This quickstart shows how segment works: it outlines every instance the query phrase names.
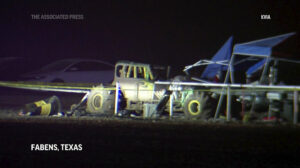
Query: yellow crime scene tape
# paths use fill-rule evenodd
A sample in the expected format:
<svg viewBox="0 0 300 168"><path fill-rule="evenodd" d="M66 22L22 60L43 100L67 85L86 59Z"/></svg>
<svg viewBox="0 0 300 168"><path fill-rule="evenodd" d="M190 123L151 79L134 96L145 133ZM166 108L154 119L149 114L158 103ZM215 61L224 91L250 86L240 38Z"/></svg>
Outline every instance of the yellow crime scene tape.
<svg viewBox="0 0 300 168"><path fill-rule="evenodd" d="M14 82L4 81L0 81L0 86L5 87L15 88L31 90L46 91L64 92L73 93L86 93L88 92L95 87L94 84L73 83L54 83L34 82ZM113 90L115 88L102 88L105 89Z"/></svg>
<svg viewBox="0 0 300 168"><path fill-rule="evenodd" d="M16 82L4 81L0 81L0 86L5 87L24 89L30 90L47 91L61 92L74 93L87 93L97 86L99 86L99 84L83 83L56 83L34 82ZM233 92L251 92L256 91L260 92L271 91L300 91L300 87L292 87L292 88L288 86L287 87L275 88L271 86L269 87L267 86L262 88L256 87L254 86L253 88L249 87L245 88L244 87L240 87L234 88L235 87L230 87L230 91ZM207 86L210 87L204 86L198 86L198 88L188 89L184 89L184 91L194 91L215 92L225 92L227 89L227 87L220 87L216 88L215 86ZM117 88L113 87L104 87L98 89L109 90L114 90ZM144 90L147 91L151 91L149 90Z"/></svg>

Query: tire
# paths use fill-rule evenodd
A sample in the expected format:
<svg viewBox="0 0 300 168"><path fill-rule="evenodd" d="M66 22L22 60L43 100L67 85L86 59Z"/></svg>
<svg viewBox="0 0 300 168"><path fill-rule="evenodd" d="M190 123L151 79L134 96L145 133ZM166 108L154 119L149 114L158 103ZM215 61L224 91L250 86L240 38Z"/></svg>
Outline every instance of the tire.
<svg viewBox="0 0 300 168"><path fill-rule="evenodd" d="M213 115L213 107L211 106L211 102L208 100L210 99L208 95L203 92L198 95L196 95L192 94L187 97L184 103L184 109L185 117L188 119L208 119L212 117Z"/></svg>
<svg viewBox="0 0 300 168"><path fill-rule="evenodd" d="M115 92L111 90L106 90L103 86L100 86L93 88L88 96L87 101L87 107L86 111L89 113L93 113L102 114L106 115L111 116L114 114L114 110L115 102L114 104L115 98Z"/></svg>
<svg viewBox="0 0 300 168"><path fill-rule="evenodd" d="M52 96L48 101L49 104L50 102L51 106L52 111L51 109L51 111L53 114L57 114L61 112L62 112L62 106L60 100L57 96Z"/></svg>

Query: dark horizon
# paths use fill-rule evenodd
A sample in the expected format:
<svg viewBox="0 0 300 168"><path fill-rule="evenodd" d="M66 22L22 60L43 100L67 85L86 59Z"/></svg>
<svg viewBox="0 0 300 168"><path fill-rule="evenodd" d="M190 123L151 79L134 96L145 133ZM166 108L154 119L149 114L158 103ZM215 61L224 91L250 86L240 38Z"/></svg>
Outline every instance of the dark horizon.
<svg viewBox="0 0 300 168"><path fill-rule="evenodd" d="M232 0L224 1L201 2L193 1L188 2L180 1L131 1L127 2L121 1L102 1L97 3L89 1L32 1L6 1L1 8L1 40L0 57L21 57L33 59L37 62L47 62L65 58L95 58L112 62L119 60L128 60L140 62L181 66L194 63L202 58L211 58L214 54L230 36L234 35L234 43L244 42L296 31L300 29L299 4L295 1L250 1L236 2ZM83 15L84 19L76 20L49 20L33 19L32 15L37 15L51 14L76 14ZM266 20L260 19L262 14L270 15L272 19ZM299 53L299 40L296 40L297 53Z"/></svg>

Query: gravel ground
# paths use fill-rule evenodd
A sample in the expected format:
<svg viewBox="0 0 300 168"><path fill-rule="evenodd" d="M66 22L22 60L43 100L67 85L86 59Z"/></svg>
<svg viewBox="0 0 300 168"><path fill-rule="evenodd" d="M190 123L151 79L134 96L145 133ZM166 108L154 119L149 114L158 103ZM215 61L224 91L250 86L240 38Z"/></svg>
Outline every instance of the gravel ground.
<svg viewBox="0 0 300 168"><path fill-rule="evenodd" d="M200 121L191 121L174 119L156 120L148 120L116 118L94 117L47 117L37 116L33 117L17 115L23 104L14 102L11 106L6 103L0 105L0 167L24 167L27 165L37 165L41 167L125 167L129 166L140 167L242 167L300 167L300 127L286 124L249 124L247 125L235 122L231 123L216 123ZM59 146L62 144L82 144L82 151L31 151L31 144L56 144ZM19 99L25 101L32 99L29 94L29 98ZM35 95L37 99L41 95Z"/></svg>

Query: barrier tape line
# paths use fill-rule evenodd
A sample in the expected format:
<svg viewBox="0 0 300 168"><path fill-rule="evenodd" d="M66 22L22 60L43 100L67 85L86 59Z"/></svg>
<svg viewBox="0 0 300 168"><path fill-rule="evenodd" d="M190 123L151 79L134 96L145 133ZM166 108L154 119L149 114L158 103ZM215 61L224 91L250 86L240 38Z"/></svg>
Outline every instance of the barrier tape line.
<svg viewBox="0 0 300 168"><path fill-rule="evenodd" d="M93 87L87 86L83 87L75 86L66 86L58 85L54 83L52 85L48 83L43 84L41 83L33 84L35 83L17 82L0 82L0 86L5 87L16 88L33 90L48 91L66 92L81 93L86 93L98 86L91 86ZM103 90L114 90L116 89L112 87L110 88L103 88Z"/></svg>
<svg viewBox="0 0 300 168"><path fill-rule="evenodd" d="M55 84L49 85L49 83L42 84L40 83L36 84L23 82L1 82L0 80L0 86L7 87L25 89L33 90L48 91L66 92L77 93L86 93L90 91L95 88L99 89L100 90L109 90L114 91L117 89L113 86L109 87L97 87L97 85L93 86L80 86L82 87L76 86L64 86ZM276 92L287 91L289 92L294 91L300 91L300 89L290 88L260 88L238 88L240 89L234 88L230 88L231 92L261 92L272 91ZM214 88L210 89L205 88L189 89L182 89L185 91L194 91L213 92L222 92L226 93L227 87L222 88L221 86L219 89ZM148 91L152 92L154 90L149 90L145 89L147 90L138 90L141 92L148 92ZM136 89L127 89L124 91L136 91ZM174 90L172 91L182 91L180 90L172 89ZM196 87L204 87L202 86L193 86Z"/></svg>

